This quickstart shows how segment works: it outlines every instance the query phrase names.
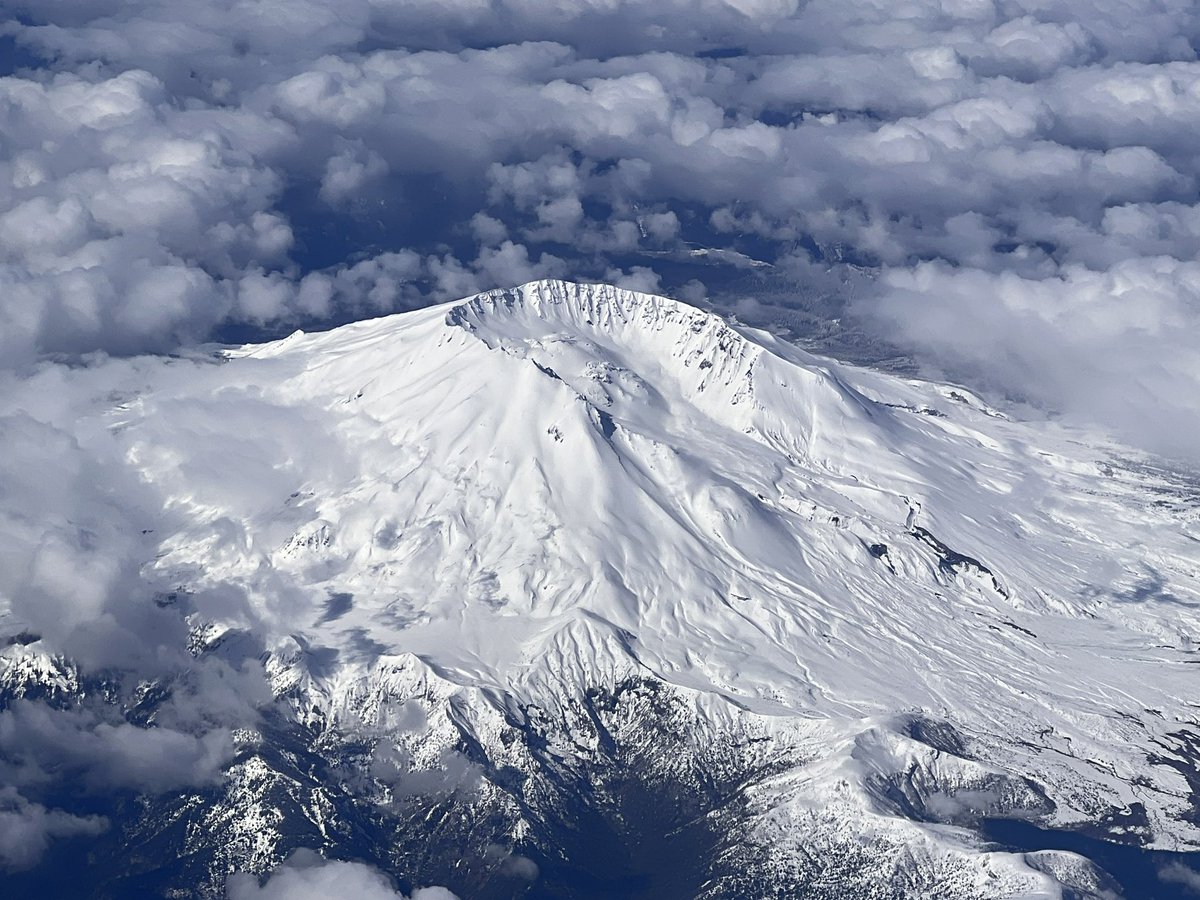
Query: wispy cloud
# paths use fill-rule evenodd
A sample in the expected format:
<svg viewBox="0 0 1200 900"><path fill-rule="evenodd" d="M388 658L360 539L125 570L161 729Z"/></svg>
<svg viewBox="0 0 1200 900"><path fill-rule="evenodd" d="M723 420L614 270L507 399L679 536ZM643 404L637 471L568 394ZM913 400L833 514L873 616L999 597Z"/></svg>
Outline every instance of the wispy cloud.
<svg viewBox="0 0 1200 900"><path fill-rule="evenodd" d="M313 852L301 850L295 853L271 872L262 884L251 875L235 874L228 880L227 897L231 900L323 900L336 896L354 897L363 900L459 900L452 892L442 887L422 887L407 895L397 890L389 878L377 869L364 863L325 860Z"/></svg>

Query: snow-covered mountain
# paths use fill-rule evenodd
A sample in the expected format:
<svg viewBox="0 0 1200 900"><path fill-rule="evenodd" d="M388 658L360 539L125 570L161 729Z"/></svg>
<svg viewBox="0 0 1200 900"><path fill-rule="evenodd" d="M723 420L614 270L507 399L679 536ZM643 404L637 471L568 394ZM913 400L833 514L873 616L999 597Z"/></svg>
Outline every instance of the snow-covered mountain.
<svg viewBox="0 0 1200 900"><path fill-rule="evenodd" d="M1055 851L1006 852L978 834L981 819L1017 818L1168 851L1200 849L1195 637L1200 637L1200 488L1182 476L1064 427L1013 421L964 390L841 366L677 301L603 286L544 281L427 309L223 353L217 359L127 364L108 375L76 429L117 435L127 464L162 503L144 510L145 578L190 621L195 654L264 661L276 700L258 727L237 732L237 753L219 784L148 799L109 840L109 860L180 857L108 874L112 891L192 886L217 894L229 870L265 871L298 846L371 861L413 884L445 884L463 896L1012 897L1101 896L1119 888L1085 858ZM32 624L7 618L6 697L84 694L70 661L53 657Z"/></svg>

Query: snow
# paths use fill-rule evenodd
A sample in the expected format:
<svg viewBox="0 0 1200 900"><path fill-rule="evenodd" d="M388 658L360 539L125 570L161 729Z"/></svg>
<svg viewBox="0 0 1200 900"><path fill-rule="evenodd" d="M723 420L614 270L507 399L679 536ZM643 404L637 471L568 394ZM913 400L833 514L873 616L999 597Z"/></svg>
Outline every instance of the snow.
<svg viewBox="0 0 1200 900"><path fill-rule="evenodd" d="M1004 417L961 388L915 382L835 363L676 301L603 286L544 281L427 309L231 351L216 361L116 366L77 427L81 435L100 424L119 437L128 465L161 494L169 522L145 571L200 596L233 587L247 598L254 625L277 651L275 675L335 706L405 672L486 704L520 701L553 710L589 686L613 686L629 675L651 676L694 698L715 731L752 728L811 753L812 767L794 769L762 797L764 814L793 824L826 808L891 826L895 839L929 841L949 854L977 854L968 841L907 821L871 791L876 779L926 764L932 792L980 799L1032 779L1052 800L1057 823L1092 821L1107 810L1144 803L1158 846L1200 846L1183 778L1146 760L1155 743L1196 722L1192 641L1200 634L1198 564L1200 488L1097 437ZM971 762L902 737L916 714L949 723L969 741ZM983 853L980 880L994 863L1036 896L1054 896L1049 876ZM335 651L336 664L297 673L320 650ZM1033 795L1005 801L1042 813Z"/></svg>

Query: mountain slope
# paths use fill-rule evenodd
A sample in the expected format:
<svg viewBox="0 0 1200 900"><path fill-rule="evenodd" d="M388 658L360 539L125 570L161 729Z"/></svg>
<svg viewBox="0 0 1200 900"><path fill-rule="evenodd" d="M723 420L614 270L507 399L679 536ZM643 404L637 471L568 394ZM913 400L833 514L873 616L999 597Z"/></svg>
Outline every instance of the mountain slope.
<svg viewBox="0 0 1200 900"><path fill-rule="evenodd" d="M655 866L630 848L671 859L679 881L654 883L669 895L1058 896L1063 883L1098 897L1107 881L1079 857L988 851L969 829L982 816L1025 816L1176 850L1200 846L1194 783L1186 773L1195 720L1192 637L1198 632L1197 491L1189 484L1060 428L1011 421L963 391L840 366L678 302L599 285L537 282L451 304L226 353L221 363L139 364L114 375L84 424L118 435L128 464L160 498L143 577L171 589L193 625L196 653L248 658L261 651L287 723L244 743L223 794L202 796L210 831L246 805L278 810L262 793L263 743L311 745L326 765L355 768L366 781L346 802L385 820L370 859L475 894L588 895L572 874L591 850L568 835L613 833L609 859L629 852L628 871L646 879ZM451 838L537 859L542 878L503 888L435 862ZM226 869L269 867L288 847L283 826L259 848L205 856L215 886ZM42 679L37 641L8 648L10 694ZM443 810L440 851L429 847L430 804ZM411 846L389 859L384 848L401 832ZM656 836L628 832L641 819Z"/></svg>

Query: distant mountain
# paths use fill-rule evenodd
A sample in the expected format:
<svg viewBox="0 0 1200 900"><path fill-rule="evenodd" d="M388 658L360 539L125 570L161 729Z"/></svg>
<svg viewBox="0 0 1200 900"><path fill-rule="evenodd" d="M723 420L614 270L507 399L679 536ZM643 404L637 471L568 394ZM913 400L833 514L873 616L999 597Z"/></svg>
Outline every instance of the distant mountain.
<svg viewBox="0 0 1200 900"><path fill-rule="evenodd" d="M1084 857L1043 847L989 844L979 831L986 819L1018 819L1140 847L1184 851L1200 849L1196 640L1200 635L1200 488L1111 445L1053 425L1014 422L967 391L842 366L673 300L603 286L542 281L441 306L227 352L207 363L142 365L127 376L127 389L99 396L89 426L120 429L140 478L160 490L173 515L146 525L155 545L144 575L174 588L159 600L188 616L195 655L264 663L274 696L256 729L242 729L225 778L207 787L111 799L105 835L66 842L11 886L51 885L66 864L95 896L220 896L229 871L265 872L299 846L375 864L408 885L443 884L463 897L970 898L1139 896ZM16 621L0 664L5 703L27 696L68 708L105 692ZM222 589L248 599L254 621L222 616L189 600ZM154 700L121 701L131 722L154 724Z"/></svg>

